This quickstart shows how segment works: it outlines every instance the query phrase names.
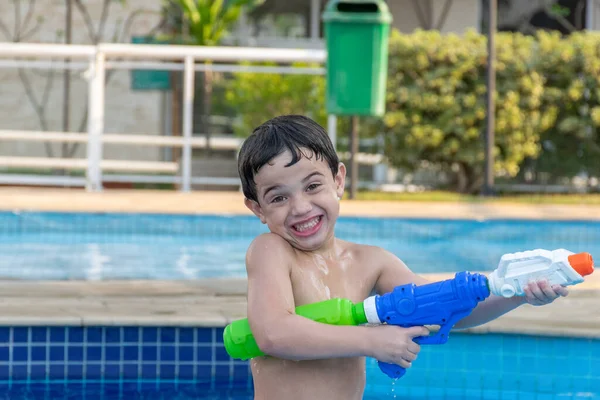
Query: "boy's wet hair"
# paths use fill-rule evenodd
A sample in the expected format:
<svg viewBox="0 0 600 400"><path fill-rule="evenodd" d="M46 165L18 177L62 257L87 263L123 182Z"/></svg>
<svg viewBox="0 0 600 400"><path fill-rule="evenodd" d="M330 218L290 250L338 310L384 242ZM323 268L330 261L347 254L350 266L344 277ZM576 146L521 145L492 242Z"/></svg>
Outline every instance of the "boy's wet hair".
<svg viewBox="0 0 600 400"><path fill-rule="evenodd" d="M327 133L324 128L310 118L300 115L282 115L265 122L256 128L243 144L238 157L238 170L241 180L243 192L246 198L258 202L258 198L254 178L259 169L274 158L287 150L292 154L292 160L285 167L293 165L303 157L321 159L327 162L333 175L337 174L338 170L339 158Z"/></svg>

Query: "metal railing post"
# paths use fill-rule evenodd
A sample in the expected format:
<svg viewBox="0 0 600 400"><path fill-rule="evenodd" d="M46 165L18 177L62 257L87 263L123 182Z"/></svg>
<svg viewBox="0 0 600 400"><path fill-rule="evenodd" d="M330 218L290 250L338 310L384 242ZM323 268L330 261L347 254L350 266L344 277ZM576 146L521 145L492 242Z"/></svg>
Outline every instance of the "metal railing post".
<svg viewBox="0 0 600 400"><path fill-rule="evenodd" d="M100 165L102 158L102 136L104 127L105 87L105 54L99 51L90 60L90 68L88 71L88 125L87 164L86 187L86 191L102 191L102 173Z"/></svg>
<svg viewBox="0 0 600 400"><path fill-rule="evenodd" d="M181 190L187 192L191 190L191 144L193 121L194 86L194 58L191 56L186 56L184 64L184 75L183 112L183 137L184 139L182 151L182 186Z"/></svg>

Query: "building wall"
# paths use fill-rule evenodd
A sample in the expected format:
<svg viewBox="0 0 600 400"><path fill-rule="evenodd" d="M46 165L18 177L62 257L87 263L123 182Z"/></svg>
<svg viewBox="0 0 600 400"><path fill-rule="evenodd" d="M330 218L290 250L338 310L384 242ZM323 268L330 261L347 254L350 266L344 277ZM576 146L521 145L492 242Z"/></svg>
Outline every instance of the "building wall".
<svg viewBox="0 0 600 400"><path fill-rule="evenodd" d="M49 81L49 70L24 69L21 73L15 68L0 68L0 80L2 87L0 94L0 129L62 131L63 105L63 69L55 69ZM156 91L134 92L130 90L130 74L128 70L111 71L106 88L105 133L137 133L158 134L162 133L161 118L161 93ZM109 14L101 41L110 43L115 32L119 32L123 42L130 42L132 35L144 35L159 21L160 1L128 0L124 4L110 0ZM42 21L38 32L22 41L29 42L64 42L66 6L64 0L46 0L36 2L30 21L35 22L39 17ZM83 77L83 70L71 71L70 131L87 131L87 125L82 125L87 103L87 82ZM130 158L142 160L154 160L159 158L160 149L131 146L118 148L107 145L105 152L107 158L116 159ZM44 144L33 142L0 142L0 154L18 156L46 156L48 152ZM81 13L73 6L72 19L72 43L87 44L93 43ZM0 1L0 20L12 31L14 27L15 13L13 1ZM36 102L41 102L47 87L48 100L43 107L45 130L37 115L35 106L28 97L21 75L26 77ZM103 0L88 0L82 3L86 5L96 28L102 11ZM124 23L133 13L137 15L126 32ZM52 149L55 156L59 155L60 144L52 144ZM27 13L26 2L21 2L21 17ZM85 156L85 146L80 146L76 156ZM7 38L0 30L0 41L11 41L15 38ZM30 22L25 31L35 26Z"/></svg>
<svg viewBox="0 0 600 400"><path fill-rule="evenodd" d="M447 17L444 24L440 26L440 31L444 33L454 32L459 34L464 32L469 29L474 29L478 31L480 28L480 0L452 0ZM387 4L394 18L393 27L404 33L409 33L418 28L425 28L421 23L413 0L389 0ZM446 0L435 0L431 2L432 6L432 20L435 27L443 12Z"/></svg>

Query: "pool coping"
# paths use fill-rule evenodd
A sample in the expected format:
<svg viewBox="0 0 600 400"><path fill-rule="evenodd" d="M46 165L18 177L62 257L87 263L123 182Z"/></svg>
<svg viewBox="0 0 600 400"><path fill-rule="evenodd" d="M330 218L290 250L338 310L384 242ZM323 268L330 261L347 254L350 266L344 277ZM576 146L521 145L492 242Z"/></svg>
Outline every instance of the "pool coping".
<svg viewBox="0 0 600 400"><path fill-rule="evenodd" d="M252 215L243 202L244 198L242 192L216 191L202 191L186 192L143 190L113 190L101 192L88 192L78 189L12 188L8 187L0 187L0 209L7 211L51 211L74 212L112 212L239 215ZM388 201L375 201L341 200L341 216L404 217L421 218L465 219L482 220L488 219L585 220L600 221L600 205L525 204L493 203Z"/></svg>
<svg viewBox="0 0 600 400"><path fill-rule="evenodd" d="M223 327L234 320L246 317L246 279L216 278L190 281L0 281L0 326L176 326L199 327ZM526 305L482 326L462 331L470 333L502 333L596 338L600 338L600 309L597 305L600 298L600 279L595 277L577 286L571 287L569 296L559 299L551 305L536 307ZM427 279L434 280L449 279L453 274L426 274Z"/></svg>

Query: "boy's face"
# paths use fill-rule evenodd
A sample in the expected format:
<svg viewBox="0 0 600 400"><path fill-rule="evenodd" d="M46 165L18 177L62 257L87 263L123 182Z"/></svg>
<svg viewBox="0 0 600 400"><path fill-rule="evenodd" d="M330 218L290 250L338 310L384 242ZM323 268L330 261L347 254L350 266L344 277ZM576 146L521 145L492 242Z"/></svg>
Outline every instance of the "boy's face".
<svg viewBox="0 0 600 400"><path fill-rule="evenodd" d="M315 158L309 150L301 149L308 157L302 156L296 164L286 167L293 157L288 150L276 157L262 167L255 176L258 203L248 199L245 200L246 206L260 218L261 222L267 224L271 232L278 234L289 242L292 246L301 250L310 251L318 250L333 237L335 223L339 214L339 200L344 193L345 167L340 163L337 175L334 177L326 161Z"/></svg>

